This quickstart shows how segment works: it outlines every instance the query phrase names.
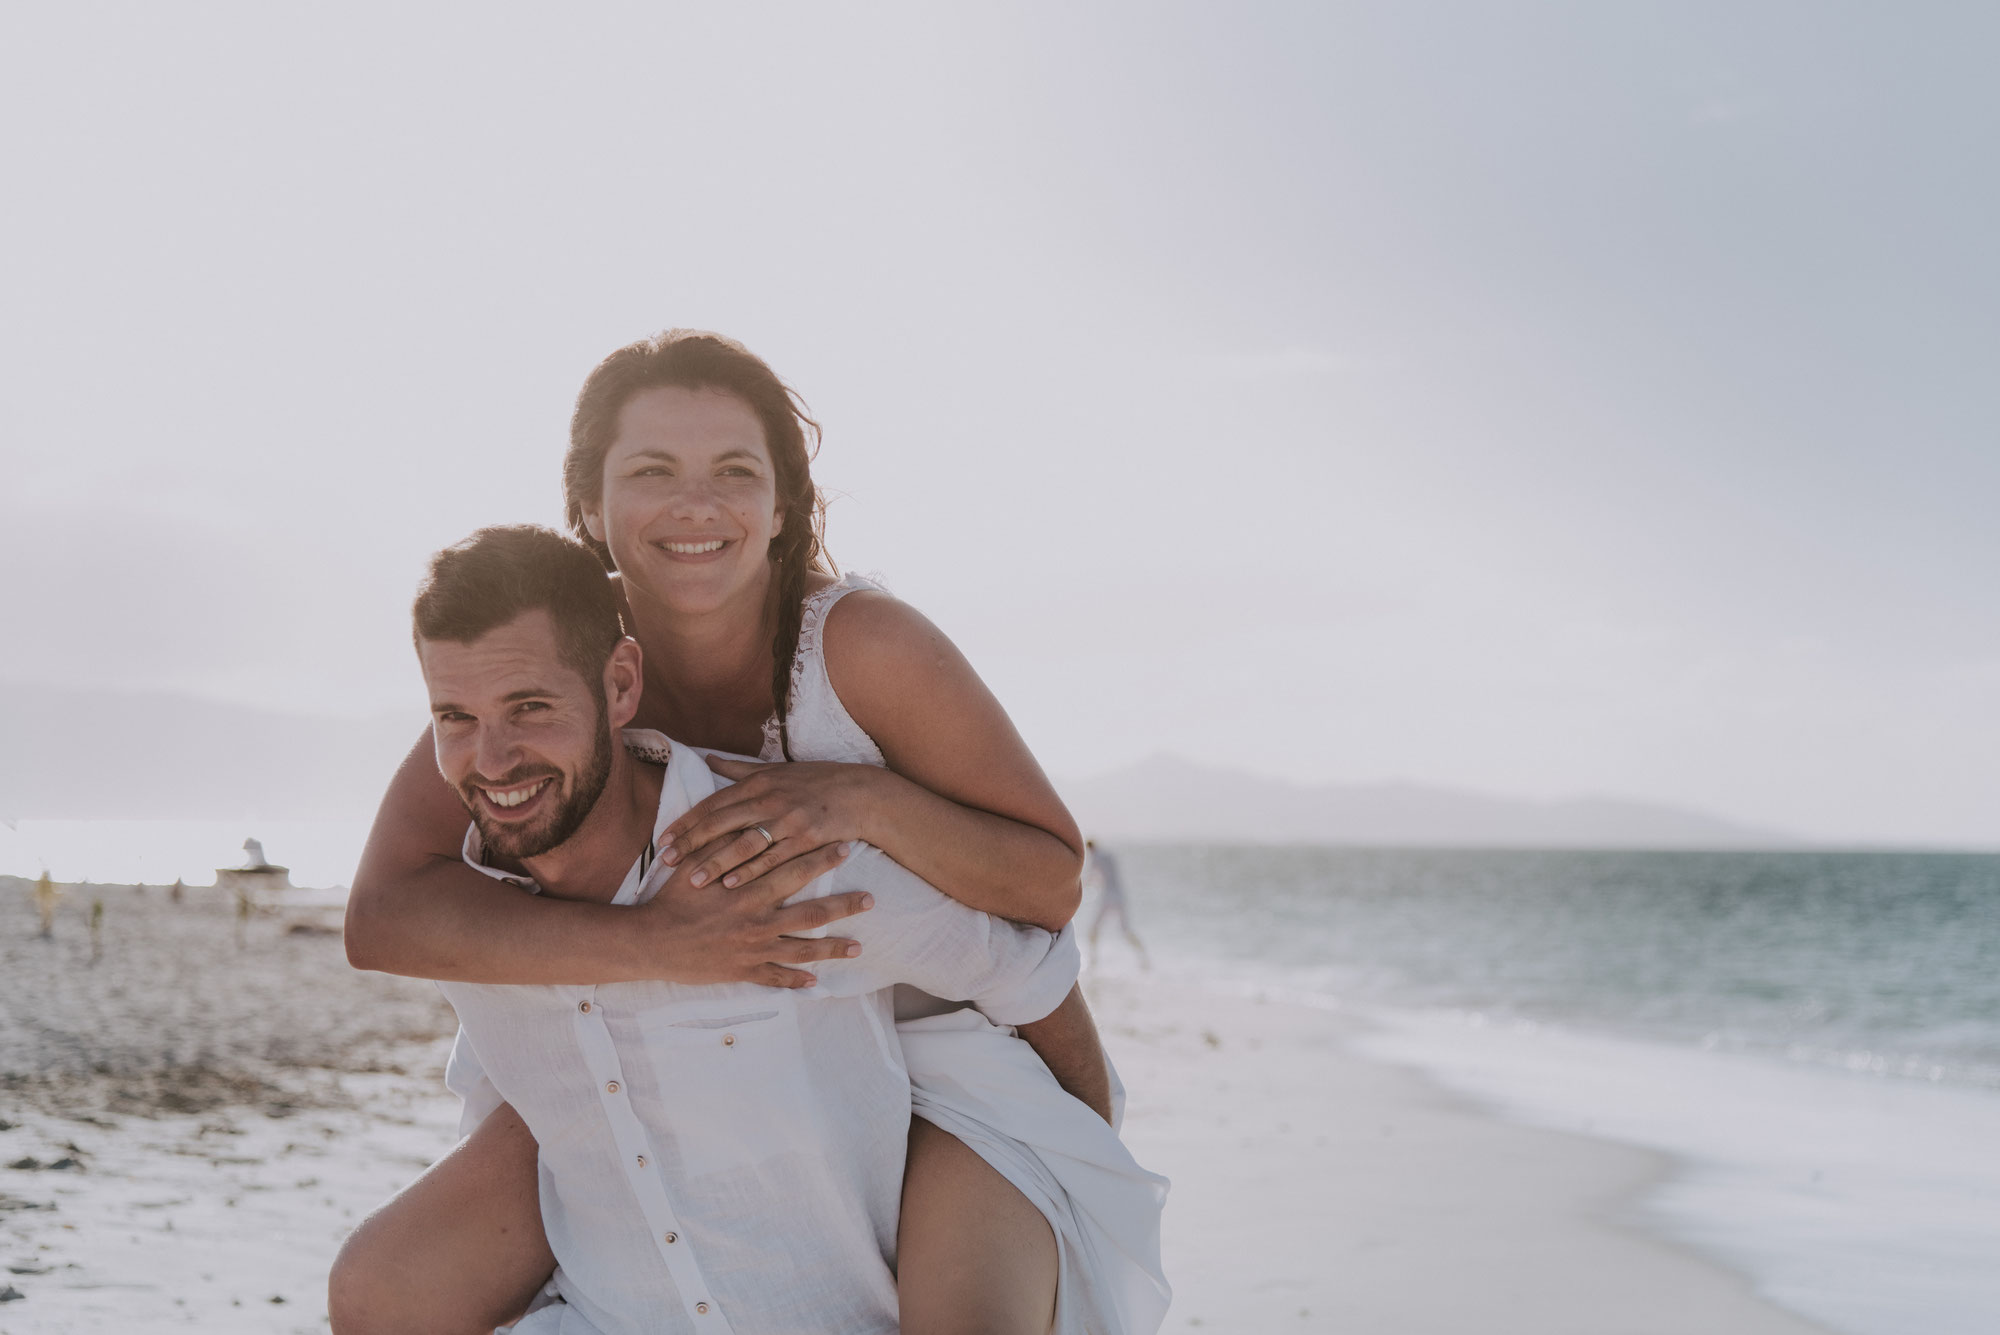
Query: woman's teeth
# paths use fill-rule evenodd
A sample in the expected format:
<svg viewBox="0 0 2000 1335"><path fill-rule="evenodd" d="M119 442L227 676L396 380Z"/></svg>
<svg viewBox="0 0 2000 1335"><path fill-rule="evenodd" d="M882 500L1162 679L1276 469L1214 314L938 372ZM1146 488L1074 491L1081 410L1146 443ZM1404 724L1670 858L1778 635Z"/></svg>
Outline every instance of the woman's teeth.
<svg viewBox="0 0 2000 1335"><path fill-rule="evenodd" d="M704 554L719 550L725 545L724 540L711 540L706 542L692 543L678 543L670 542L661 544L665 550L679 554Z"/></svg>
<svg viewBox="0 0 2000 1335"><path fill-rule="evenodd" d="M508 790L486 790L486 795L495 805L505 808L515 807L527 801L540 792L550 780L545 779L526 787Z"/></svg>

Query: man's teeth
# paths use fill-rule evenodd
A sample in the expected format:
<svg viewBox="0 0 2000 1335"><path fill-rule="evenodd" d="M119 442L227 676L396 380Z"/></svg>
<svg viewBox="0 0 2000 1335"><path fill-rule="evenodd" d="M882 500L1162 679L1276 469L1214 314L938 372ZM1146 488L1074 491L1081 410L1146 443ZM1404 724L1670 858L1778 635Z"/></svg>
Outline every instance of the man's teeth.
<svg viewBox="0 0 2000 1335"><path fill-rule="evenodd" d="M692 543L678 543L670 542L661 544L666 550L679 554L703 554L719 550L725 545L724 540L711 540L706 542Z"/></svg>
<svg viewBox="0 0 2000 1335"><path fill-rule="evenodd" d="M520 805L539 793L549 780L545 779L528 787L504 791L486 790L486 795L497 806L508 808Z"/></svg>

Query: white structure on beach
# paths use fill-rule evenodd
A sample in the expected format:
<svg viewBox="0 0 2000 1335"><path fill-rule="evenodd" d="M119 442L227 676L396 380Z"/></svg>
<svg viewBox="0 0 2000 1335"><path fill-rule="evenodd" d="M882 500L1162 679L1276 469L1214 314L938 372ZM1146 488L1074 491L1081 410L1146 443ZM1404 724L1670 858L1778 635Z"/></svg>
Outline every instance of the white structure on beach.
<svg viewBox="0 0 2000 1335"><path fill-rule="evenodd" d="M245 861L241 866L233 868L218 868L216 872L216 887L248 895L259 890L282 890L291 888L288 867L268 863L260 841L254 838L244 840Z"/></svg>

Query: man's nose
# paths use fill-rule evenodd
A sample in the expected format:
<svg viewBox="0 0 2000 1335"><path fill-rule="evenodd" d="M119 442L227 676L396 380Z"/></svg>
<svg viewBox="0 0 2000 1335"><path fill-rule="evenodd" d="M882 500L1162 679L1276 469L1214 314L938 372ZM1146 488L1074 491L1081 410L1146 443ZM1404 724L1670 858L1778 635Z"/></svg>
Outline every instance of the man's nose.
<svg viewBox="0 0 2000 1335"><path fill-rule="evenodd" d="M510 728L489 725L480 728L475 751L475 767L478 774L487 779L496 779L506 776L515 766L519 757L519 748Z"/></svg>

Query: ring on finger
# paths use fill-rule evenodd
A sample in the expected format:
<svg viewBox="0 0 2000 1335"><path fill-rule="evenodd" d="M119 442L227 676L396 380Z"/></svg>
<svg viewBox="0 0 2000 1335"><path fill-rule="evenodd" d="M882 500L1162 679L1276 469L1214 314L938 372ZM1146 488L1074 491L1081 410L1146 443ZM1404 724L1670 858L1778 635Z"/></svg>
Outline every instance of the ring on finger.
<svg viewBox="0 0 2000 1335"><path fill-rule="evenodd" d="M750 829L761 835L766 842L765 846L767 850L776 843L775 837L761 824L753 824Z"/></svg>

